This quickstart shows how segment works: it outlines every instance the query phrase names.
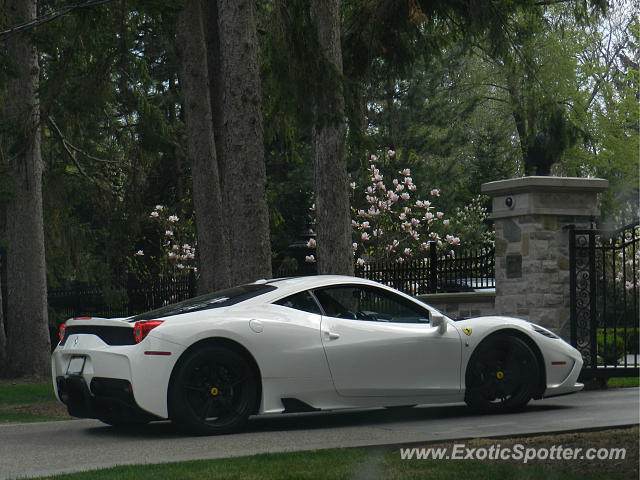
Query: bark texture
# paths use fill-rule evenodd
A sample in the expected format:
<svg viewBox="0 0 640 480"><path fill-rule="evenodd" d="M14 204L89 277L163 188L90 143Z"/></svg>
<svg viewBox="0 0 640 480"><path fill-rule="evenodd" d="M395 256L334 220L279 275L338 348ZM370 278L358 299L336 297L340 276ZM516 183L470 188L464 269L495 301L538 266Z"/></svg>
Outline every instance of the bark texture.
<svg viewBox="0 0 640 480"><path fill-rule="evenodd" d="M50 342L48 329L46 273L43 224L42 185L43 164L41 154L39 119L39 101L37 95L39 76L39 68L36 48L26 33L9 36L7 43L9 57L13 60L17 75L10 78L7 87L8 93L5 113L15 129L7 154L12 172L15 196L8 204L6 217L7 239L7 333L8 341L6 374L13 377L26 375L40 377L50 377ZM36 0L5 0L6 17L24 22L36 16Z"/></svg>
<svg viewBox="0 0 640 480"><path fill-rule="evenodd" d="M196 222L199 258L199 269L198 290L201 294L228 287L230 283L229 247L225 229L225 221L216 151L209 92L207 58L201 0L186 0L178 21L178 49L181 61L181 86L184 97L184 109L187 131L188 153L191 159L193 183L193 195L196 218Z"/></svg>
<svg viewBox="0 0 640 480"><path fill-rule="evenodd" d="M266 191L266 170L264 156L263 131L261 105L261 88L258 55L258 43L256 27L256 6L253 0L218 0L217 4L219 41L223 83L224 149L224 178L230 247L232 284L238 284L271 277L271 259L268 210Z"/></svg>
<svg viewBox="0 0 640 480"><path fill-rule="evenodd" d="M345 146L344 97L341 88L333 89L333 96L317 92L313 133L314 167L314 186L316 213L317 247L317 265L319 274L339 274L354 275L352 247L350 220L350 208L348 192L348 181ZM319 47L328 65L339 79L343 73L340 33L340 0L319 0L311 2L311 12L316 28Z"/></svg>

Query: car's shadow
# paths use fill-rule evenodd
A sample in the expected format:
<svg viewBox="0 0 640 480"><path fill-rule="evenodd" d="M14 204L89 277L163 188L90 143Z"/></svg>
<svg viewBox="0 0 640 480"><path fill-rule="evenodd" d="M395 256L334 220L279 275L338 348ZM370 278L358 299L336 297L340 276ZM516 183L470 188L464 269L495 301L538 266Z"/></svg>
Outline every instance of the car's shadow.
<svg viewBox="0 0 640 480"><path fill-rule="evenodd" d="M542 412L572 408L564 405L540 404L531 404L521 412L509 414L483 414L472 411L463 404L441 406L420 406L413 408L403 408L355 410L343 410L323 412L279 414L251 417L246 426L231 435L300 430L310 430L330 428L342 428L367 426L374 427L382 427L389 424L421 422L451 418L477 417L482 416L503 419L507 416L514 417L525 413ZM87 433L98 436L121 436L140 438L178 438L190 435L179 430L168 421L151 423L147 425L132 427L111 427L107 425L88 428Z"/></svg>

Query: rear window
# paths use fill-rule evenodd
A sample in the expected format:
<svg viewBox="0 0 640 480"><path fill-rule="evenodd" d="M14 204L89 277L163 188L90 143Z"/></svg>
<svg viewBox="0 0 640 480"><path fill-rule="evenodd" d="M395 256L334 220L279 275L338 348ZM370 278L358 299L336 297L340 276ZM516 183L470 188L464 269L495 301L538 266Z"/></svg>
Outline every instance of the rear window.
<svg viewBox="0 0 640 480"><path fill-rule="evenodd" d="M187 313L230 306L271 291L276 290L275 286L268 284L247 284L222 290L196 297L140 314L132 318L130 322L145 320L150 320Z"/></svg>

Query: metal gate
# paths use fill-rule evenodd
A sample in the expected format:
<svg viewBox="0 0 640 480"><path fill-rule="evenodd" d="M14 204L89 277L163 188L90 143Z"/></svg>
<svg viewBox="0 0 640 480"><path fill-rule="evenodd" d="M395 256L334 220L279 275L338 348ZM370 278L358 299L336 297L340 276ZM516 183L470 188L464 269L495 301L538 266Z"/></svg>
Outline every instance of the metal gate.
<svg viewBox="0 0 640 480"><path fill-rule="evenodd" d="M639 299L640 289L640 220L615 231L607 231L596 229L583 230L571 229L570 237L571 344L582 353L585 362L581 377L589 378L639 375L638 335L640 324Z"/></svg>

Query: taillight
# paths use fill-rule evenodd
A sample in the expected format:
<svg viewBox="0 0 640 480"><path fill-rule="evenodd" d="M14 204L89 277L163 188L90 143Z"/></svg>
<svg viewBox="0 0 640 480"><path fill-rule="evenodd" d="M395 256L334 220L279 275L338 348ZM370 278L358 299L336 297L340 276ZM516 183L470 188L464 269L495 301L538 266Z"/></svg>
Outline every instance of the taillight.
<svg viewBox="0 0 640 480"><path fill-rule="evenodd" d="M162 321L140 321L135 323L133 331L134 339L136 343L140 343L148 334L151 330L163 323Z"/></svg>
<svg viewBox="0 0 640 480"><path fill-rule="evenodd" d="M58 334L60 342L62 342L63 341L66 329L66 325L64 323L60 325Z"/></svg>

